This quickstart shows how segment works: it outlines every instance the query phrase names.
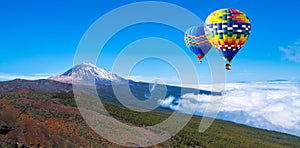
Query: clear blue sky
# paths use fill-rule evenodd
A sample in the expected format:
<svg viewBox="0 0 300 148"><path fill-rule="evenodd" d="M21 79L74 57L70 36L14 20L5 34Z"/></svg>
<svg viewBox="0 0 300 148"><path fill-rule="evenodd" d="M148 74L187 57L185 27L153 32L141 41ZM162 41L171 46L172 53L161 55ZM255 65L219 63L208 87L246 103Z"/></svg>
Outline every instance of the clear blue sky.
<svg viewBox="0 0 300 148"><path fill-rule="evenodd" d="M0 1L0 47L1 51L0 58L0 80L5 80L17 77L24 76L32 78L37 78L40 76L61 74L72 66L77 46L81 38L90 25L100 17L111 10L128 3L137 2L133 0L122 1L118 0L101 0L85 2L84 1L48 0L38 1L40 0L12 0L12 1ZM232 62L233 70L227 73L227 77L228 81L261 81L275 79L300 80L300 26L299 8L300 3L296 0L275 1L247 0L191 0L185 1L181 0L171 1L166 1L180 6L189 10L194 13L203 20L214 10L226 7L232 8L236 8L246 13L250 19L252 24L252 31L248 41ZM133 25L121 31L112 38L103 49L102 57L106 57L98 61L97 65L106 69L111 70L111 59L117 56L119 48L123 47L137 39L147 37L159 37L166 38L175 42L186 51L194 62L198 63L194 57L185 46L183 42L183 33L173 28L163 25L151 23ZM148 77L173 77L174 71L168 64L153 60L149 60L137 65L132 75ZM200 78L206 79L210 73L205 60L203 65L197 67L198 72L204 74ZM157 73L158 68L165 69Z"/></svg>

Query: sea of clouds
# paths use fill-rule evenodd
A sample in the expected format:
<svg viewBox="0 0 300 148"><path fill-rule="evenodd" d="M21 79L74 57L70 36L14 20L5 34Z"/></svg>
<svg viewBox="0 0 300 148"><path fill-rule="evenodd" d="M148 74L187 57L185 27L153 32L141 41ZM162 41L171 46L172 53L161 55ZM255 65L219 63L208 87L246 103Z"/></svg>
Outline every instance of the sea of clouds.
<svg viewBox="0 0 300 148"><path fill-rule="evenodd" d="M267 82L258 82L236 83L225 84L225 91L223 91L223 98L221 107L217 116L217 118L255 127L287 133L300 136L300 82L278 81L271 81ZM219 96L214 96L203 94L197 94L187 93L178 98L171 96L167 98L161 99L157 102L162 106L181 112L199 115L203 115L206 108L209 103L213 103L214 97L221 97ZM207 90L211 89L211 85L203 85L202 88Z"/></svg>

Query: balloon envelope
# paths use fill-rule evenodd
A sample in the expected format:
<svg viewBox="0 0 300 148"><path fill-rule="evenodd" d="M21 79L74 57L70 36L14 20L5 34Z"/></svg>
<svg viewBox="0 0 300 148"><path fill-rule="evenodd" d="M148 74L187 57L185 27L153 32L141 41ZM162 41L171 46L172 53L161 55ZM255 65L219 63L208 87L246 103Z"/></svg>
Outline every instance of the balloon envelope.
<svg viewBox="0 0 300 148"><path fill-rule="evenodd" d="M204 27L203 26L199 27L198 26L194 26L186 30L184 40L186 45L197 57L200 61L208 52L211 48L212 47L208 40L207 39L205 35Z"/></svg>
<svg viewBox="0 0 300 148"><path fill-rule="evenodd" d="M243 46L248 38L250 34L251 30L251 26L249 18L247 17L245 13L241 12L240 10L234 9L225 8L225 9L216 10L208 16L205 22L205 33L207 38L212 45L226 61L231 62L234 57Z"/></svg>

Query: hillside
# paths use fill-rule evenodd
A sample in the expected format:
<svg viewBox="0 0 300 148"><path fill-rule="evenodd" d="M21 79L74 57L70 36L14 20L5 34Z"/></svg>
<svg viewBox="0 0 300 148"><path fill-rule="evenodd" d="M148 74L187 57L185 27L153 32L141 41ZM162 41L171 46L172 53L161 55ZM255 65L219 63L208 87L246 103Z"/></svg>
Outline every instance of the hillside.
<svg viewBox="0 0 300 148"><path fill-rule="evenodd" d="M99 136L87 126L76 107L72 92L52 93L46 93L40 92L30 89L21 89L16 91L0 93L0 143L1 147L12 147L16 145L20 146L35 147L100 147L119 147L118 145L111 143ZM194 117L185 128L171 139L154 147L190 147L194 146L205 147L300 147L300 138L295 136L281 133L258 129L221 120L216 120L210 128L205 133L198 133L198 127L201 117ZM165 112L155 111L144 113L135 112L114 104L104 102L105 107L114 117L123 122L132 125L141 126L152 125L161 121L169 116L171 112ZM88 97L85 99L93 99Z"/></svg>
<svg viewBox="0 0 300 148"><path fill-rule="evenodd" d="M73 91L72 84L68 84L48 79L32 80L17 79L10 81L0 82L0 93L13 92L23 90L30 90L43 93L57 93L68 92ZM155 95L157 96L161 96L160 92L166 91L166 96L170 96L170 95L178 97L180 96L182 91L186 92L203 94L210 95L220 95L220 93L203 90L199 90L188 88L182 88L174 86L162 85L158 84L156 88ZM133 96L141 100L147 99L144 94L150 94L150 88L151 84L142 82L129 81L129 86ZM112 85L102 84L96 84L97 91L100 98L105 101L115 104L121 104L116 97L113 90ZM93 86L86 85L82 85L83 89L87 91L93 90ZM118 90L126 89L127 85L117 85L115 87L120 89ZM127 97L128 93L124 93L122 98ZM132 104L128 103L133 106L136 104ZM161 107L157 109L162 109Z"/></svg>

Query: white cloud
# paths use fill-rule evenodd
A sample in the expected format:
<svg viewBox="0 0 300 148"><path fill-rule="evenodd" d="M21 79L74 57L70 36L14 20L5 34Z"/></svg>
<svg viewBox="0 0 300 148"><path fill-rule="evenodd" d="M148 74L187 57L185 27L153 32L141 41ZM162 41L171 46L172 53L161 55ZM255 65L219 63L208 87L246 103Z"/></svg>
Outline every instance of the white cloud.
<svg viewBox="0 0 300 148"><path fill-rule="evenodd" d="M284 54L283 59L286 59L290 61L296 62L300 62L300 40L296 41L293 45L290 45L286 47L279 47L279 50L283 52Z"/></svg>
<svg viewBox="0 0 300 148"><path fill-rule="evenodd" d="M172 104L172 103L175 99L175 97L171 96L162 100L160 100L159 104L164 107L167 107Z"/></svg>
<svg viewBox="0 0 300 148"><path fill-rule="evenodd" d="M0 73L0 80L9 80L18 79L16 78L21 79L35 80L38 79L46 79L50 77L52 75L44 73L39 73L32 75L22 75L12 74Z"/></svg>
<svg viewBox="0 0 300 148"><path fill-rule="evenodd" d="M226 91L224 91L222 106L218 115L218 118L261 128L283 132L284 132L300 136L300 83L287 82L283 83L278 82L276 83L265 82L263 83L234 83L226 84ZM205 109L210 102L218 96L187 94L182 95L177 104L170 104L172 101L163 102L166 107L168 103L171 109L177 110L182 112L191 113L195 110L195 114L203 115ZM208 88L208 84L204 87Z"/></svg>

